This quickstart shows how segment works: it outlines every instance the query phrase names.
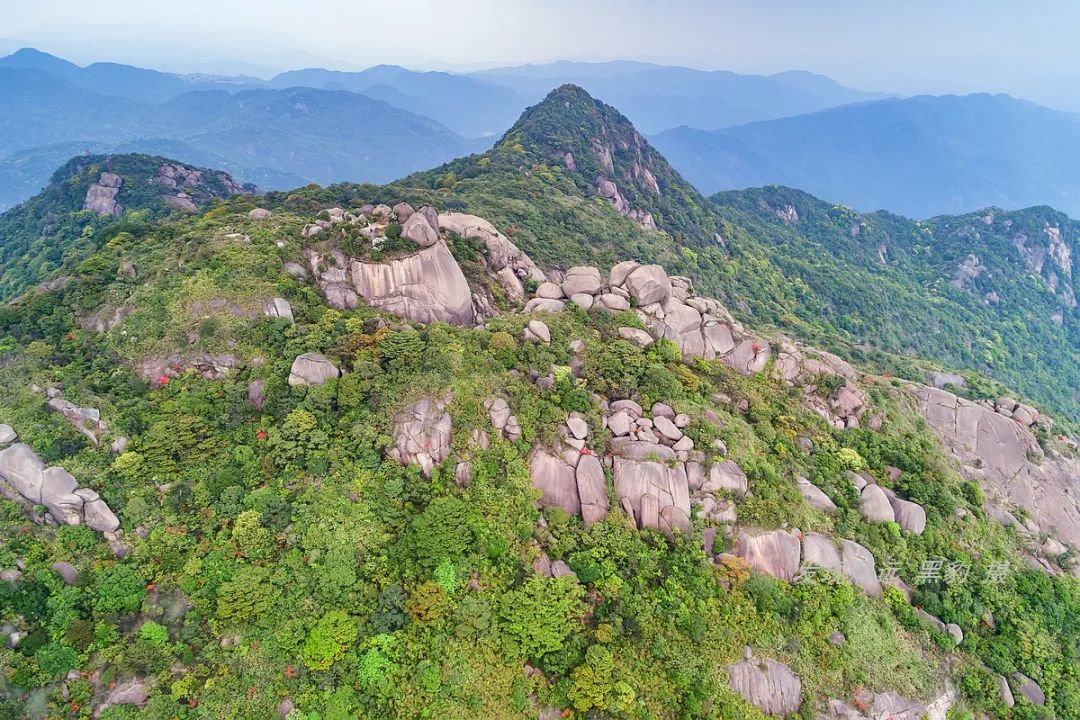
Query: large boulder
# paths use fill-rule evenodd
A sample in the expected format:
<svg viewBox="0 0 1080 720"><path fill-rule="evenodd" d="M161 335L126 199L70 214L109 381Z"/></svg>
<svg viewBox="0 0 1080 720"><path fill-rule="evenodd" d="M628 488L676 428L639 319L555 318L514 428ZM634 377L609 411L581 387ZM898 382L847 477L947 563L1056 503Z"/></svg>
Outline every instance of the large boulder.
<svg viewBox="0 0 1080 720"><path fill-rule="evenodd" d="M730 687L737 692L746 700L767 715L787 716L798 712L802 702L800 678L786 666L770 659L751 658L728 667L729 681Z"/></svg>
<svg viewBox="0 0 1080 720"><path fill-rule="evenodd" d="M639 306L665 302L671 293L671 282L665 270L660 265L644 265L636 268L629 273L622 284Z"/></svg>
<svg viewBox="0 0 1080 720"><path fill-rule="evenodd" d="M401 225L401 236L413 242L419 247L425 248L433 246L439 239L437 228L433 228L426 217L421 213L413 213Z"/></svg>
<svg viewBox="0 0 1080 720"><path fill-rule="evenodd" d="M789 582L799 573L801 554L801 545L798 533L781 530L769 532L753 535L745 531L741 532L734 551L735 555L746 560L752 570Z"/></svg>
<svg viewBox="0 0 1080 720"><path fill-rule="evenodd" d="M950 393L930 387L917 386L914 391L918 398L920 411L967 478L980 483L988 501L1001 506L1012 505L1024 508L1039 531L1054 534L1059 540L1080 547L1080 495L1075 490L1075 478L1080 476L1080 460L1066 457L1044 457L1041 447L1031 431L1011 416L1017 404L1012 400L997 405L1011 414L1007 416L990 407L960 398Z"/></svg>
<svg viewBox="0 0 1080 720"><path fill-rule="evenodd" d="M350 265L352 284L358 294L372 306L408 320L424 323L441 322L456 325L471 325L475 320L471 290L463 273L444 243L440 241L409 256L380 263L353 260ZM415 216L420 223L422 216Z"/></svg>
<svg viewBox="0 0 1080 720"><path fill-rule="evenodd" d="M400 463L407 465L418 465L425 476L430 476L435 466L440 465L451 453L451 443L452 421L445 409L451 400L448 396L438 399L429 396L421 399L394 416L393 434L394 444L387 453Z"/></svg>
<svg viewBox="0 0 1080 720"><path fill-rule="evenodd" d="M116 202L116 197L122 186L123 182L121 177L111 172L102 172L97 183L91 184L88 188L83 205L83 209L91 211L100 216L121 216L124 209Z"/></svg>
<svg viewBox="0 0 1080 720"><path fill-rule="evenodd" d="M1013 679L1016 684L1016 689L1018 693L1022 695L1030 702L1035 705L1044 705L1046 700L1045 694L1037 683L1029 677L1020 673L1013 673Z"/></svg>
<svg viewBox="0 0 1080 720"><path fill-rule="evenodd" d="M855 585L871 596L880 596L882 592L881 584L877 576L875 561L873 555L864 547L853 541L843 539L841 543L841 562L843 574Z"/></svg>
<svg viewBox="0 0 1080 720"><path fill-rule="evenodd" d="M891 522L895 520L894 510L885 492L877 484L867 484L860 493L860 511L868 522L875 523Z"/></svg>
<svg viewBox="0 0 1080 720"><path fill-rule="evenodd" d="M295 323L291 305L285 298L275 297L263 304L262 310L264 315L268 317L285 319L290 323Z"/></svg>
<svg viewBox="0 0 1080 720"><path fill-rule="evenodd" d="M18 436L15 430L10 425L4 424L0 424L0 446L11 444L17 440Z"/></svg>
<svg viewBox="0 0 1080 720"><path fill-rule="evenodd" d="M588 266L576 266L569 269L561 285L561 289L567 298L580 293L592 295L599 293L601 286L601 278L599 269Z"/></svg>
<svg viewBox="0 0 1080 720"><path fill-rule="evenodd" d="M676 453L670 448L663 445L633 440L629 437L612 438L609 447L614 456L613 470L616 498L625 511L635 520L639 527L657 529L670 533L676 529L689 530L691 512L688 481L685 466L681 463L672 463Z"/></svg>
<svg viewBox="0 0 1080 720"><path fill-rule="evenodd" d="M738 464L730 460L726 460L712 464L709 474L702 488L703 492L713 493L721 491L727 491L741 496L746 494L748 489L748 480L745 473Z"/></svg>
<svg viewBox="0 0 1080 720"><path fill-rule="evenodd" d="M835 513L837 508L834 502L819 488L804 477L797 478L797 486L799 491L810 506L820 511L828 513Z"/></svg>
<svg viewBox="0 0 1080 720"><path fill-rule="evenodd" d="M547 507L559 507L573 517L581 513L581 507L576 470L562 457L552 453L545 449L538 447L533 452L529 462L532 485L542 492L541 504Z"/></svg>
<svg viewBox="0 0 1080 720"><path fill-rule="evenodd" d="M802 546L802 567L815 567L837 573L842 573L842 561L834 543L830 538L816 534L806 534L803 539Z"/></svg>
<svg viewBox="0 0 1080 720"><path fill-rule="evenodd" d="M924 508L916 503L893 496L889 498L895 515L895 520L901 528L915 534L920 534L924 531L926 524L926 514Z"/></svg>
<svg viewBox="0 0 1080 720"><path fill-rule="evenodd" d="M320 385L331 379L338 378L341 374L339 369L323 355L318 353L305 353L294 359L288 379L289 386Z"/></svg>
<svg viewBox="0 0 1080 720"><path fill-rule="evenodd" d="M5 481L20 495L32 504L40 504L42 487L44 483L44 475L45 465L29 445L22 443L16 443L0 451L0 477Z"/></svg>
<svg viewBox="0 0 1080 720"><path fill-rule="evenodd" d="M606 517L608 509L607 488L602 464L596 456L591 454L581 454L576 469L576 480L581 509L582 518L586 525L600 521Z"/></svg>

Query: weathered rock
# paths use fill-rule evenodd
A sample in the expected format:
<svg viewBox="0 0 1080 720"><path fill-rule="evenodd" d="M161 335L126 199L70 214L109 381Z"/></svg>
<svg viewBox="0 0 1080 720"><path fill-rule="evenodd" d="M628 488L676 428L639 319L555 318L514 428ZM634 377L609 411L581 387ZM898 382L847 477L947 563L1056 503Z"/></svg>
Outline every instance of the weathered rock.
<svg viewBox="0 0 1080 720"><path fill-rule="evenodd" d="M639 403L629 399L620 399L610 403L610 410L613 412L624 412L632 418L636 419L641 417L643 413L643 409Z"/></svg>
<svg viewBox="0 0 1080 720"><path fill-rule="evenodd" d="M566 421L567 427L573 436L578 439L585 439L589 433L589 428L584 418L579 415L572 415Z"/></svg>
<svg viewBox="0 0 1080 720"><path fill-rule="evenodd" d="M415 213L410 215L407 221L402 222L401 227L401 236L413 242L421 248L430 247L440 240L437 230L433 228L424 215L419 213Z"/></svg>
<svg viewBox="0 0 1080 720"><path fill-rule="evenodd" d="M582 519L588 525L599 521L605 518L608 510L608 503L605 478L602 465L598 457L592 454L584 454L580 457L576 470L577 489L580 501Z"/></svg>
<svg viewBox="0 0 1080 720"><path fill-rule="evenodd" d="M780 530L776 530L756 535L752 535L744 531L740 533L734 554L746 560L752 570L791 582L799 571L801 555L801 544L797 533Z"/></svg>
<svg viewBox="0 0 1080 720"><path fill-rule="evenodd" d="M607 426L612 435L617 437L629 434L632 420L630 416L625 411L619 411L614 413L607 418Z"/></svg>
<svg viewBox="0 0 1080 720"><path fill-rule="evenodd" d="M624 286L640 307L654 303L661 303L667 300L671 293L671 282L665 270L660 265L648 265L635 268L627 275L624 282L619 284Z"/></svg>
<svg viewBox="0 0 1080 720"><path fill-rule="evenodd" d="M540 312L557 313L562 311L565 306L565 302L561 300L542 298L537 297L527 302L524 308L524 313L536 313Z"/></svg>
<svg viewBox="0 0 1080 720"><path fill-rule="evenodd" d="M324 231L323 227L317 224L308 224L303 227L301 234L305 238L311 238L320 234Z"/></svg>
<svg viewBox="0 0 1080 720"><path fill-rule="evenodd" d="M472 294L464 275L445 244L440 241L409 256L380 263L351 260L350 271L353 289L372 306L408 320L424 323L441 322L456 325L471 325L474 321ZM420 221L423 216L414 216Z"/></svg>
<svg viewBox="0 0 1080 720"><path fill-rule="evenodd" d="M1044 693L1038 684L1032 679L1020 673L1014 673L1012 677L1017 686L1017 691L1033 704L1041 706L1045 704L1046 699Z"/></svg>
<svg viewBox="0 0 1080 720"><path fill-rule="evenodd" d="M250 210L248 214L249 219L256 220L263 220L268 219L273 216L273 213L269 210L261 208L255 208Z"/></svg>
<svg viewBox="0 0 1080 720"><path fill-rule="evenodd" d="M748 481L745 473L738 464L730 460L724 460L711 466L709 476L702 487L703 492L713 493L724 491L730 492L740 495L745 495L748 489Z"/></svg>
<svg viewBox="0 0 1080 720"><path fill-rule="evenodd" d="M338 378L341 374L339 369L323 355L318 353L304 353L296 358L293 362L288 380L289 386L320 385L331 379Z"/></svg>
<svg viewBox="0 0 1080 720"><path fill-rule="evenodd" d="M110 690L106 696L104 701L94 714L99 714L108 707L120 705L133 705L141 708L148 700L150 688L144 680L133 679L117 685Z"/></svg>
<svg viewBox="0 0 1080 720"><path fill-rule="evenodd" d="M654 427L665 438L672 441L677 441L683 438L683 432L667 417L663 416L657 416L653 418Z"/></svg>
<svg viewBox="0 0 1080 720"><path fill-rule="evenodd" d="M924 531L926 524L926 516L924 508L916 503L893 496L889 498L895 516L895 520L901 528L915 534L920 534Z"/></svg>
<svg viewBox="0 0 1080 720"><path fill-rule="evenodd" d="M545 281L538 286L534 296L537 298L561 300L565 297L562 287L558 284Z"/></svg>
<svg viewBox="0 0 1080 720"><path fill-rule="evenodd" d="M799 477L797 481L797 486L800 492L809 504L814 508L823 512L834 513L837 509L835 503L819 488L811 483L805 477Z"/></svg>
<svg viewBox="0 0 1080 720"><path fill-rule="evenodd" d="M928 387L916 387L914 391L919 400L920 410L968 479L979 482L988 500L999 505L1012 505L1024 508L1040 532L1053 533L1058 539L1080 547L1080 496L1075 491L1075 478L1080 476L1080 460L1063 457L1045 458L1032 432L1010 416L1018 403L1005 397L1009 416L941 390Z"/></svg>
<svg viewBox="0 0 1080 720"><path fill-rule="evenodd" d="M592 307L595 301L593 296L587 293L576 293L570 297L571 303L574 303L579 309L587 311Z"/></svg>
<svg viewBox="0 0 1080 720"><path fill-rule="evenodd" d="M0 424L0 445L7 445L17 441L18 435L10 425L4 424Z"/></svg>
<svg viewBox="0 0 1080 720"><path fill-rule="evenodd" d="M619 337L632 343L642 348L648 347L654 341L652 336L646 331L630 327L620 327L618 330Z"/></svg>
<svg viewBox="0 0 1080 720"><path fill-rule="evenodd" d="M551 573L553 578L566 577L576 577L576 575L567 563L562 560L557 560L552 563L551 568Z"/></svg>
<svg viewBox="0 0 1080 720"><path fill-rule="evenodd" d="M64 561L58 561L51 564L50 569L61 576L66 585L74 585L77 579L78 575L77 569L69 563Z"/></svg>
<svg viewBox="0 0 1080 720"><path fill-rule="evenodd" d="M841 543L841 552L842 572L852 583L861 588L868 594L872 596L879 596L883 593L876 571L875 561L872 554L864 547L852 541L844 539Z"/></svg>
<svg viewBox="0 0 1080 720"><path fill-rule="evenodd" d="M309 279L310 276L306 268L300 264L295 262L286 262L283 266L284 272L293 277L299 280L305 281Z"/></svg>
<svg viewBox="0 0 1080 720"><path fill-rule="evenodd" d="M283 298L275 297L263 304L262 311L265 316L269 317L286 319L291 323L295 323L292 311L291 304Z"/></svg>
<svg viewBox="0 0 1080 720"><path fill-rule="evenodd" d="M89 210L100 216L119 216L123 214L123 207L116 202L116 197L123 183L121 177L111 172L102 172L97 183L91 184L88 188L83 205L83 210Z"/></svg>
<svg viewBox="0 0 1080 720"><path fill-rule="evenodd" d="M629 301L626 297L613 293L604 293L599 296L598 301L606 310L615 311L628 310L630 307Z"/></svg>
<svg viewBox="0 0 1080 720"><path fill-rule="evenodd" d="M617 264L612 267L609 272L609 285L614 286L622 286L629 274L641 266L640 263L633 261L625 261Z"/></svg>
<svg viewBox="0 0 1080 720"><path fill-rule="evenodd" d="M674 451L664 446L645 442L635 442L628 438L613 438L609 446L614 455L613 468L616 497L622 505L625 500L641 528L658 529L669 533L677 529L690 530L690 507L689 488L685 468L681 463L670 466L666 461L674 458Z"/></svg>
<svg viewBox="0 0 1080 720"><path fill-rule="evenodd" d="M561 457L555 455L543 448L535 448L530 461L530 470L533 486L542 492L541 504L547 507L559 507L572 516L580 515L581 507L576 470Z"/></svg>
<svg viewBox="0 0 1080 720"><path fill-rule="evenodd" d="M395 416L393 431L394 445L389 449L388 454L403 465L418 465L425 476L430 476L433 469L447 458L451 451L452 422L446 408L450 401L449 397L440 398L424 397Z"/></svg>
<svg viewBox="0 0 1080 720"><path fill-rule="evenodd" d="M248 384L247 397L249 403L257 410L261 411L265 403L265 382L261 379L257 379Z"/></svg>
<svg viewBox="0 0 1080 720"><path fill-rule="evenodd" d="M544 322L537 320L532 320L527 323L524 332L524 339L533 342L539 342L546 345L551 343L551 336L549 328Z"/></svg>
<svg viewBox="0 0 1080 720"><path fill-rule="evenodd" d="M889 499L881 488L874 484L867 484L860 493L860 511L868 522L874 523L891 522L895 520L895 514Z"/></svg>
<svg viewBox="0 0 1080 720"><path fill-rule="evenodd" d="M566 297L570 297L581 292L592 296L600 292L601 286L601 279L600 272L596 267L582 266L577 266L569 269L562 283L561 288Z"/></svg>
<svg viewBox="0 0 1080 720"><path fill-rule="evenodd" d="M730 687L750 703L767 715L787 716L797 712L802 702L801 691L801 679L786 666L770 659L757 659L751 658L728 667L729 681Z"/></svg>
<svg viewBox="0 0 1080 720"><path fill-rule="evenodd" d="M840 555L833 541L829 538L816 534L807 534L803 537L802 548L802 567L815 567L837 573L842 573L842 563Z"/></svg>
<svg viewBox="0 0 1080 720"><path fill-rule="evenodd" d="M1006 678L1001 675L996 675L996 681L1001 699L1004 705L1008 708L1012 708L1015 704L1015 700L1010 688L1009 684Z"/></svg>

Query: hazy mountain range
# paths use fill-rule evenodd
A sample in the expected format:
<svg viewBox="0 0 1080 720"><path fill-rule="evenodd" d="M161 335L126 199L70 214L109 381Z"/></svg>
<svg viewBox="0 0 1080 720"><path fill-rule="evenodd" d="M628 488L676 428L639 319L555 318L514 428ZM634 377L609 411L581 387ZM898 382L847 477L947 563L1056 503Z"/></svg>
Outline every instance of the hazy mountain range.
<svg viewBox="0 0 1080 720"><path fill-rule="evenodd" d="M384 182L488 147L521 113L555 87L572 82L622 110L702 193L783 183L862 210L885 209L919 217L995 205L1008 209L1046 203L1080 216L1080 189L1070 169L1080 161L1080 122L1072 115L1001 95L894 98L847 88L824 76L796 71L760 76L622 61L598 63L563 62L500 68L474 73L418 72L387 64L352 73L318 68L287 71L268 80L244 76L178 75L108 62L82 66L26 48L0 60L0 95L10 100L0 108L0 210L22 201L42 187L57 164L80 152L148 152L227 170L239 179L270 190L341 181Z"/></svg>

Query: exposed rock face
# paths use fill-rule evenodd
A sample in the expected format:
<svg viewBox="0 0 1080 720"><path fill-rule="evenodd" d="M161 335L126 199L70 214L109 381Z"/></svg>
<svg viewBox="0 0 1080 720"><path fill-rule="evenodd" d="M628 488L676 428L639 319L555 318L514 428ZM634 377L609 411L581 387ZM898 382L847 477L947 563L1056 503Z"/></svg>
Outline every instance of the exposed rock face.
<svg viewBox="0 0 1080 720"><path fill-rule="evenodd" d="M109 691L103 703L95 712L95 717L109 707L120 705L133 705L141 708L148 700L150 688L143 680L133 679L115 686Z"/></svg>
<svg viewBox="0 0 1080 720"><path fill-rule="evenodd" d="M395 416L393 433L394 445L387 453L401 464L419 465L425 476L430 476L432 470L450 456L451 444L452 421L446 410L451 398L447 396L437 399L425 397Z"/></svg>
<svg viewBox="0 0 1080 720"><path fill-rule="evenodd" d="M422 248L430 247L436 243L439 239L438 228L431 225L426 217L421 213L414 213L409 216L408 220L402 223L401 228L401 233L403 237L410 240Z"/></svg>
<svg viewBox="0 0 1080 720"><path fill-rule="evenodd" d="M870 596L879 596L883 593L877 574L875 562L872 554L864 547L852 541L846 539L841 541L841 558L842 572L852 583L861 588Z"/></svg>
<svg viewBox="0 0 1080 720"><path fill-rule="evenodd" d="M855 701L858 707L853 706L839 700L829 700L826 718L838 718L842 720L925 720L944 720L945 716L944 712L932 712L928 706L916 700L901 697L895 693L889 692L870 695L864 691L857 691Z"/></svg>
<svg viewBox="0 0 1080 720"><path fill-rule="evenodd" d="M288 380L289 386L314 385L320 385L329 380L340 376L340 370L324 356L318 353L304 353L296 358L293 362Z"/></svg>
<svg viewBox="0 0 1080 720"><path fill-rule="evenodd" d="M606 489L606 484L603 467L599 459L594 454L584 454L580 457L576 470L576 476L577 486L581 507L582 518L587 525L600 521L606 517L608 509L608 503Z"/></svg>
<svg viewBox="0 0 1080 720"><path fill-rule="evenodd" d="M411 321L426 323L441 322L457 325L471 325L474 320L471 292L463 273L444 243L440 241L411 256L382 263L370 263L354 260L350 264L352 286L370 305Z"/></svg>
<svg viewBox="0 0 1080 720"><path fill-rule="evenodd" d="M786 666L773 660L752 658L728 667L730 687L765 714L784 716L796 713L802 703L800 678Z"/></svg>
<svg viewBox="0 0 1080 720"><path fill-rule="evenodd" d="M1036 705L1044 705L1046 699L1044 693L1038 684L1032 679L1020 673L1016 673L1012 676L1016 685L1016 690L1030 702Z"/></svg>
<svg viewBox="0 0 1080 720"><path fill-rule="evenodd" d="M894 512L888 498L880 487L874 484L868 484L861 490L859 509L868 522L875 523L891 522L895 520Z"/></svg>
<svg viewBox="0 0 1080 720"><path fill-rule="evenodd" d="M839 428L858 426L867 406L865 394L857 383L857 373L851 365L834 354L784 341L781 345L775 364L775 374L788 383L802 387L806 404L815 412ZM842 386L830 395L824 395L816 383L829 377L843 380Z"/></svg>
<svg viewBox="0 0 1080 720"><path fill-rule="evenodd" d="M808 534L803 537L802 550L802 567L816 567L836 573L842 573L842 561L834 543L831 539L821 535L813 534Z"/></svg>
<svg viewBox="0 0 1080 720"><path fill-rule="evenodd" d="M51 523L73 525L85 524L94 530L111 533L119 529L119 520L105 502L92 490L80 488L76 479L61 467L45 467L44 463L27 444L17 443L0 450L0 493L32 510L36 505L43 505L46 509L44 520Z"/></svg>
<svg viewBox="0 0 1080 720"><path fill-rule="evenodd" d="M263 304L262 311L265 316L269 317L286 319L291 323L295 323L293 315L291 304L283 298L275 297Z"/></svg>
<svg viewBox="0 0 1080 720"><path fill-rule="evenodd" d="M835 503L819 488L811 483L806 478L800 477L797 481L797 486L800 492L809 504L816 509L828 513L834 513L837 509Z"/></svg>
<svg viewBox="0 0 1080 720"><path fill-rule="evenodd" d="M1080 476L1080 461L1065 458L1044 460L1037 464L1028 458L1042 459L1042 451L1031 431L1016 419L997 411L997 406L1015 413L1015 401L999 402L992 408L957 397L951 393L919 385L915 390L920 410L947 450L957 461L963 474L981 484L989 502L1015 505L1026 509L1040 531L1054 533L1059 540L1080 548L1080 497L1075 490L1075 478Z"/></svg>
<svg viewBox="0 0 1080 720"><path fill-rule="evenodd" d="M801 546L799 536L794 532L775 530L775 531L753 535L745 531L741 532L733 554L746 560L752 570L789 582L794 579L800 568Z"/></svg>
<svg viewBox="0 0 1080 720"><path fill-rule="evenodd" d="M203 353L185 354L175 353L166 357L156 356L147 358L139 362L136 369L139 375L149 382L159 384L162 378L167 379L177 377L189 370L194 370L205 379L216 380L226 378L237 365L237 358L229 353L218 355Z"/></svg>
<svg viewBox="0 0 1080 720"><path fill-rule="evenodd" d="M646 442L633 441L622 443L613 443L611 449L615 456L613 466L616 497L641 528L659 529L670 533L675 529L688 530L690 526L690 504L689 489L685 466L680 463L670 466L666 461L674 459L675 453L670 447Z"/></svg>
<svg viewBox="0 0 1080 720"><path fill-rule="evenodd" d="M525 253L500 233L486 220L477 216L460 213L443 213L437 216L437 224L443 231L452 231L465 238L474 237L480 239L484 244L486 251L483 260L488 270L506 291L508 298L515 302L523 300L525 296L523 281L530 280L540 283L545 281L545 275Z"/></svg>
<svg viewBox="0 0 1080 720"><path fill-rule="evenodd" d="M541 502L544 506L561 508L572 516L581 513L581 504L575 467L563 457L554 454L543 448L535 448L530 459L530 470L533 486L542 492Z"/></svg>
<svg viewBox="0 0 1080 720"><path fill-rule="evenodd" d="M115 199L123 183L121 176L109 172L102 172L97 183L89 185L82 209L92 211L100 216L121 216L124 208L118 204Z"/></svg>

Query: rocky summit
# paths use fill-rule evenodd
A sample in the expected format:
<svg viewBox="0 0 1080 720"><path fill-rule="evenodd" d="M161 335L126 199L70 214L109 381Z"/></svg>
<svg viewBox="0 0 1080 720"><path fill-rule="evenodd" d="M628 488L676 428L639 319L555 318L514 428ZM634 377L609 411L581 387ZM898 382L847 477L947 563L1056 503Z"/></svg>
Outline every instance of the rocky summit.
<svg viewBox="0 0 1080 720"><path fill-rule="evenodd" d="M962 371L787 320L786 301L822 307L812 283L783 275L767 254L749 258L749 231L710 210L622 115L566 85L525 114L491 151L385 186L347 185L259 195L219 174L158 158L123 156L73 161L43 195L0 219L0 226L24 228L17 244L5 239L0 372L0 632L0 715L45 717L474 718L818 718L1075 717L1080 710L1078 449L1071 417L967 368ZM758 207L771 223L804 227L815 215L786 202ZM979 283L978 265L968 264L958 294Z"/></svg>

